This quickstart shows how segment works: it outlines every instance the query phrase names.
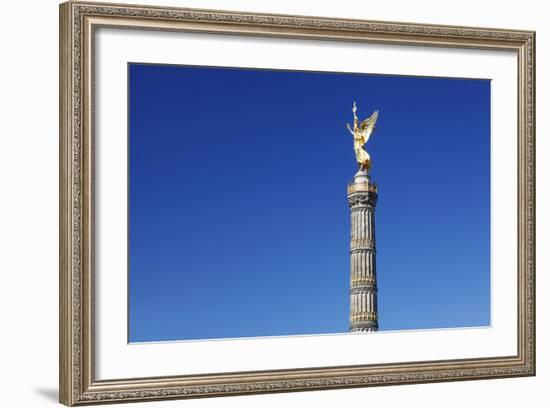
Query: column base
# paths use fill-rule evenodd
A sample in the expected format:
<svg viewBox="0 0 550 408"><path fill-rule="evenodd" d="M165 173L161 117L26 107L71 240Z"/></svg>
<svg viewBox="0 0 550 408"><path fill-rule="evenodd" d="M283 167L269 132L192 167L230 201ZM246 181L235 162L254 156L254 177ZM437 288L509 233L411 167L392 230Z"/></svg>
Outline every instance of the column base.
<svg viewBox="0 0 550 408"><path fill-rule="evenodd" d="M378 331L378 328L370 327L372 328L354 328L350 329L350 332L374 332Z"/></svg>
<svg viewBox="0 0 550 408"><path fill-rule="evenodd" d="M354 321L350 322L350 331L354 332L357 331L377 331L378 329L378 324L377 320L361 320L357 321Z"/></svg>

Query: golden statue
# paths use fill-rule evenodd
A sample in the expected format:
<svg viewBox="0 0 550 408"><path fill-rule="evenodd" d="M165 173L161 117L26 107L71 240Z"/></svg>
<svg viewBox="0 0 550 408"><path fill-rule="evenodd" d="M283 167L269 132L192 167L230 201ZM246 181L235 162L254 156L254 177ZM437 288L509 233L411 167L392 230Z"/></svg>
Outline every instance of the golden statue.
<svg viewBox="0 0 550 408"><path fill-rule="evenodd" d="M364 148L363 148L369 139L375 128L375 126L378 116L378 111L376 111L368 118L360 122L359 121L356 113L357 111L356 103L354 101L353 108L354 120L353 131L348 122L347 127L351 134L352 133L354 140L354 149L357 161L359 165L359 171L364 170L368 172L371 166L370 156Z"/></svg>

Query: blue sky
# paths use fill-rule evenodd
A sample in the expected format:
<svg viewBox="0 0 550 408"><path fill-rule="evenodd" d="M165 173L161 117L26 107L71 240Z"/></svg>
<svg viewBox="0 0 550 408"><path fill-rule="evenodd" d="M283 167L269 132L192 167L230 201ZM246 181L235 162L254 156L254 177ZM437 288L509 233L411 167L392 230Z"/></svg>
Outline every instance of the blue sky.
<svg viewBox="0 0 550 408"><path fill-rule="evenodd" d="M151 341L348 332L349 304L349 213L345 188L357 169L351 138L344 124L352 121L351 105L357 101L360 120L379 109L378 129L367 145L373 161L372 177L380 184L376 211L379 330L399 330L490 325L490 80L457 79L129 64L129 341Z"/></svg>

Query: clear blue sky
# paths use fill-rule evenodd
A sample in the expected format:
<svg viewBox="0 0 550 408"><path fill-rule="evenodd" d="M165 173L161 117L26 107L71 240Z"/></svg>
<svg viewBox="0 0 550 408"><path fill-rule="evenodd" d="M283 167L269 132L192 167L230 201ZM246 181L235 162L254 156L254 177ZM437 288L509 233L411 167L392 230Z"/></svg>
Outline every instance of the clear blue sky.
<svg viewBox="0 0 550 408"><path fill-rule="evenodd" d="M376 210L379 330L395 330L490 325L490 80L429 78L129 64L129 341L148 341L348 332L349 302L349 214L345 189L356 170L352 139L344 124L352 121L351 105L356 99L360 120L379 108L378 129L367 145L373 161L373 177L379 184L379 198Z"/></svg>

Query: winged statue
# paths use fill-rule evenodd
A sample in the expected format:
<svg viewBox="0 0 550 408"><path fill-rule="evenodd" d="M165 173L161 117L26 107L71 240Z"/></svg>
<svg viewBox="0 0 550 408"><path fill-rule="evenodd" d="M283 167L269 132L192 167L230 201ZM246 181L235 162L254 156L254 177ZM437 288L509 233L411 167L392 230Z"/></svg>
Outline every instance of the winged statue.
<svg viewBox="0 0 550 408"><path fill-rule="evenodd" d="M353 136L354 142L354 149L357 161L359 165L359 170L364 170L368 172L371 166L371 161L370 156L364 148L365 145L375 129L376 122L378 117L378 109L370 117L360 122L357 115L357 107L355 101L352 109L354 117L353 130L348 122L347 127Z"/></svg>

